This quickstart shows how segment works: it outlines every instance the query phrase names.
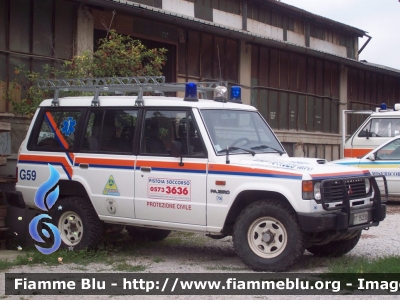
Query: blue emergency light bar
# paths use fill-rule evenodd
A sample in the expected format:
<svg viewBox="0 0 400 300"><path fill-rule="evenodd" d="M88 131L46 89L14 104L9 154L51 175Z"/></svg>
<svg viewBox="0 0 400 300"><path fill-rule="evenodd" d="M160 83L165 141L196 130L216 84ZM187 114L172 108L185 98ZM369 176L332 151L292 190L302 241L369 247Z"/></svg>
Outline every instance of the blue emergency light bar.
<svg viewBox="0 0 400 300"><path fill-rule="evenodd" d="M185 84L185 94L184 101L199 101L197 93L198 92L197 88L197 84L194 82L189 82ZM219 85L214 88L214 100L216 101L223 102L227 102L227 89L226 87L222 85L222 86ZM232 86L231 89L231 97L229 101L230 102L238 103L242 103L241 98L241 87L239 86Z"/></svg>
<svg viewBox="0 0 400 300"><path fill-rule="evenodd" d="M184 101L198 101L197 91L197 87L196 83L191 82L187 82L185 86L185 94Z"/></svg>
<svg viewBox="0 0 400 300"><path fill-rule="evenodd" d="M241 87L239 86L232 86L231 89L231 96L230 101L233 102L238 103L242 103L241 98Z"/></svg>

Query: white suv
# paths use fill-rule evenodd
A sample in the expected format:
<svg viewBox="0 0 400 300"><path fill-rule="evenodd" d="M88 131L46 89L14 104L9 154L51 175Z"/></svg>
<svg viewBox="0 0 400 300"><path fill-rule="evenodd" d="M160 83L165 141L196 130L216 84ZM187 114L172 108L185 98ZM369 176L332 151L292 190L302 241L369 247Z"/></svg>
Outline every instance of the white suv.
<svg viewBox="0 0 400 300"><path fill-rule="evenodd" d="M16 191L6 194L10 205L35 208L34 196L39 187L49 179L49 163L61 174L57 184L59 195L58 200L50 211L52 221L59 229L63 246L77 249L94 246L101 241L105 223L123 225L133 237L144 237L155 241L166 238L171 230L196 232L219 238L232 235L237 254L246 265L257 271L282 271L293 265L302 255L305 249L318 256L340 256L354 248L360 238L362 230L377 225L385 218L386 210L374 176L363 170L332 164L320 159L290 158L264 119L254 107L240 104L240 87L232 87L230 100L226 99L226 87L213 83L167 84L162 77L120 78L61 80L47 80L39 83L42 88L56 90L54 99L43 101L35 115L19 153ZM60 90L94 91L94 97L58 97ZM99 93L136 91L138 96L100 96ZM165 97L163 93L185 89L185 98ZM199 94L203 97L214 90L214 100L199 99Z"/></svg>

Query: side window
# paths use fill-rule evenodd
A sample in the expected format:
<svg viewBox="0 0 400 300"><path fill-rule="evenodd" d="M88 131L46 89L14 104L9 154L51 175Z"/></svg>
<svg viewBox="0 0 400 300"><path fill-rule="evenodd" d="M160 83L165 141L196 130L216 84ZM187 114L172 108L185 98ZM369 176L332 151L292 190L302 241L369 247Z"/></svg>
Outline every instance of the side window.
<svg viewBox="0 0 400 300"><path fill-rule="evenodd" d="M175 142L180 145L182 151L182 155L187 156L195 156L204 157L205 155L204 147L192 117L187 111L157 110L146 110L144 124L142 134L140 149L141 154L152 154L170 156L172 144Z"/></svg>
<svg viewBox="0 0 400 300"><path fill-rule="evenodd" d="M96 109L96 110L91 111L84 132L84 140L82 144L82 150L86 152L100 152L123 153L132 153L132 148L135 128L137 120L137 110L125 109L127 110L112 110L114 109L100 110Z"/></svg>
<svg viewBox="0 0 400 300"><path fill-rule="evenodd" d="M367 129L368 131L369 137L393 137L399 135L400 135L400 119L392 119L386 118L382 119L376 118L367 123L363 130L359 133L358 137L366 137L367 135Z"/></svg>
<svg viewBox="0 0 400 300"><path fill-rule="evenodd" d="M400 140L398 139L397 139L393 141L380 149L376 152L376 155L377 159L384 160L393 160L391 159L399 160L400 158Z"/></svg>
<svg viewBox="0 0 400 300"><path fill-rule="evenodd" d="M34 148L38 150L63 150L65 151L72 150L75 140L77 126L81 115L81 111L53 111L49 110L44 112L39 131L38 133L31 143Z"/></svg>

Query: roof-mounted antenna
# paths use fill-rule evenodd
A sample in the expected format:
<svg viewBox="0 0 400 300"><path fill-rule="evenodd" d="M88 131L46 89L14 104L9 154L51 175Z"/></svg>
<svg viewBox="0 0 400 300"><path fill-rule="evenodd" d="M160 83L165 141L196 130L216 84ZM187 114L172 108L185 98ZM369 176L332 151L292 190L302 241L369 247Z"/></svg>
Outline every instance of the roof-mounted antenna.
<svg viewBox="0 0 400 300"><path fill-rule="evenodd" d="M223 103L227 102L226 101L223 96L224 94L224 87L218 87L217 86L216 91L222 93L215 100L220 101ZM219 45L217 45L217 52L218 60L220 75L220 80L222 83L222 74L220 60L219 49ZM229 153L229 148L227 143L226 148L226 164L230 164ZM223 111L225 108L224 103L223 105ZM225 139L226 137L226 131L225 133ZM226 91L227 87L225 87L225 89Z"/></svg>
<svg viewBox="0 0 400 300"><path fill-rule="evenodd" d="M217 50L218 60L219 66L220 76L220 80L222 83L222 74L220 62L219 47L217 44Z"/></svg>

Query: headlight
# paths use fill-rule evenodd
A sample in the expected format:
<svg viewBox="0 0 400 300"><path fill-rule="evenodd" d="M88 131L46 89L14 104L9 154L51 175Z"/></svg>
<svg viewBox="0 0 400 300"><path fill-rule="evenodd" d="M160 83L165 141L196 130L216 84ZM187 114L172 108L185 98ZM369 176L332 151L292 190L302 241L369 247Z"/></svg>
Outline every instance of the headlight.
<svg viewBox="0 0 400 300"><path fill-rule="evenodd" d="M371 186L370 181L367 177L367 179L364 179L365 183L365 190L367 194L369 193Z"/></svg>
<svg viewBox="0 0 400 300"><path fill-rule="evenodd" d="M321 184L322 183L318 182L314 184L314 196L315 200L321 200Z"/></svg>

